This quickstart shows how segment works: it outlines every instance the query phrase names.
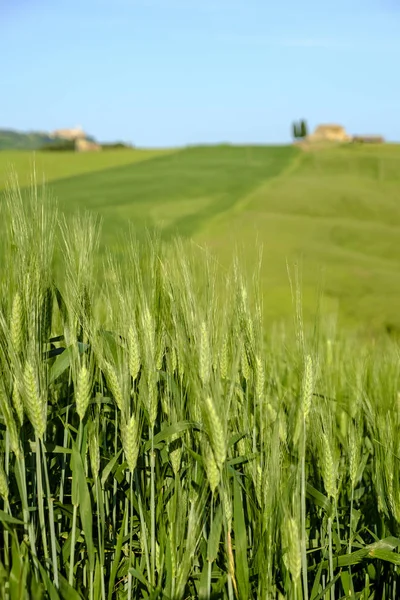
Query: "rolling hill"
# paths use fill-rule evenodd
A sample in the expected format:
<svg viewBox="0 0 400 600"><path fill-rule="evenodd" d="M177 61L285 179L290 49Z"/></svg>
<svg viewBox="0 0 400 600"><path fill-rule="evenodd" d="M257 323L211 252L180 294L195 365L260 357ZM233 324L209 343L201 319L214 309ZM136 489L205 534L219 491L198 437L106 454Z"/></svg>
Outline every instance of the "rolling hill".
<svg viewBox="0 0 400 600"><path fill-rule="evenodd" d="M39 183L72 178L85 174L96 173L123 165L131 165L172 152L167 150L132 150L110 150L106 152L93 153L89 152L84 153L68 152L59 153L37 152L27 152L13 151L0 153L0 190L4 188L13 170L18 176L19 182L22 187L29 186L33 171L36 171L37 179Z"/></svg>
<svg viewBox="0 0 400 600"><path fill-rule="evenodd" d="M166 239L177 233L209 247L218 257L222 265L229 264L234 249L238 249L244 264L254 268L259 246L263 245L264 257L261 271L265 314L269 321L291 318L293 312L287 266L297 261L301 268L305 316L310 317L315 311L318 289L322 288L322 309L325 314L338 314L341 323L375 332L400 330L398 300L400 296L400 147L392 145L354 147L346 146L305 153L293 147L238 147L228 146L196 147L167 152L138 150L81 155L46 156L36 153L36 167L39 177L44 170L51 190L67 212L84 206L103 216L103 247L123 250L121 231L126 231L130 222L140 233L145 226L159 228ZM28 183L32 160L31 154L3 152L0 156L0 187L5 185L6 163L14 163L22 184Z"/></svg>
<svg viewBox="0 0 400 600"><path fill-rule="evenodd" d="M45 133L37 132L21 132L5 129L0 129L0 150L36 150L46 145L53 145L56 141Z"/></svg>

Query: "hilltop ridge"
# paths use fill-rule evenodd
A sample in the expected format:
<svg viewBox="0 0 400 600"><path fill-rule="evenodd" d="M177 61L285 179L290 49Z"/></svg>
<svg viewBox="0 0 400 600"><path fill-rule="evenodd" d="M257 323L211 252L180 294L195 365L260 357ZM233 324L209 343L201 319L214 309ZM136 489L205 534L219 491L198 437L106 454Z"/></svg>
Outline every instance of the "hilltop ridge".
<svg viewBox="0 0 400 600"><path fill-rule="evenodd" d="M121 141L110 143L101 143L96 141L95 137L86 133L80 125L73 128L58 129L50 132L42 131L19 131L9 128L0 128L0 151L11 150L32 151L46 149L50 149L61 145L68 149L80 151L97 150L104 148L131 148L132 145Z"/></svg>

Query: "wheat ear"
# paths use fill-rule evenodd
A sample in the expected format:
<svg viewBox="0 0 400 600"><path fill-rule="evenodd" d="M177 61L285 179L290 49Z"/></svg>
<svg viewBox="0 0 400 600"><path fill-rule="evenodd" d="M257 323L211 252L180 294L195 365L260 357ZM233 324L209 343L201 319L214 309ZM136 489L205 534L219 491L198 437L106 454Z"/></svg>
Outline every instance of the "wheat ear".
<svg viewBox="0 0 400 600"><path fill-rule="evenodd" d="M204 409L204 418L211 445L216 463L219 469L221 470L226 458L226 445L225 434L220 417L215 407L211 397L206 397Z"/></svg>
<svg viewBox="0 0 400 600"><path fill-rule="evenodd" d="M79 371L78 377L77 379L75 392L76 408L77 412L79 416L80 420L83 420L87 410L90 400L92 385L90 374L85 364L83 363Z"/></svg>

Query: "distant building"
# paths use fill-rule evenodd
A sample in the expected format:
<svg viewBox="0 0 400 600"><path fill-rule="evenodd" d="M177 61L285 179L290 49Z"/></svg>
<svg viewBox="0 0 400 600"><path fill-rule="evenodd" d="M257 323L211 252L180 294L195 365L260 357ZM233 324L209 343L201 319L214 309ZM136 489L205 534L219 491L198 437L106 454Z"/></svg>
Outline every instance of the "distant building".
<svg viewBox="0 0 400 600"><path fill-rule="evenodd" d="M359 136L361 135L355 135L352 140L353 142L362 143L376 143L381 144L385 142L385 141L384 137L376 135L365 135Z"/></svg>
<svg viewBox="0 0 400 600"><path fill-rule="evenodd" d="M343 142L351 141L352 138L347 133L344 127L336 124L323 124L318 126L317 126L313 134L307 136L306 140L312 142L328 141Z"/></svg>
<svg viewBox="0 0 400 600"><path fill-rule="evenodd" d="M98 144L83 131L82 127L78 126L70 129L62 129L56 130L49 135L54 139L64 140L75 143L75 151L80 152L94 151L98 151L102 149L100 145Z"/></svg>
<svg viewBox="0 0 400 600"><path fill-rule="evenodd" d="M49 135L54 138L59 138L67 140L87 139L87 134L83 131L82 127L78 126L77 127L68 129L62 129L56 130Z"/></svg>
<svg viewBox="0 0 400 600"><path fill-rule="evenodd" d="M86 139L78 138L79 139L75 139L75 151L79 152L98 151L102 150L102 149L101 145Z"/></svg>

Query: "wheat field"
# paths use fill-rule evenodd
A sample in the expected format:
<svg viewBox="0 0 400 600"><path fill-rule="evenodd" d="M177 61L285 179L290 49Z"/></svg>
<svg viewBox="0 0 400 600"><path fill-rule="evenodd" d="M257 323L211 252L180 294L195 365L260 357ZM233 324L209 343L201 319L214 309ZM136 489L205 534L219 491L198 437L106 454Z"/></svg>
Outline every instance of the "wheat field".
<svg viewBox="0 0 400 600"><path fill-rule="evenodd" d="M39 188L33 187L28 201L23 201L15 181L4 195L0 319L0 498L0 598L18 599L228 599L272 599L399 598L400 495L400 369L398 344L387 338L367 344L336 330L334 322L315 322L314 329L303 325L300 277L295 269L291 275L296 336L278 327L265 331L258 268L248 286L235 259L229 269L222 269L209 253L186 241L165 242L153 234L139 241L131 233L123 257L109 253L101 263L97 255L101 233L100 221L86 212L66 218Z"/></svg>

